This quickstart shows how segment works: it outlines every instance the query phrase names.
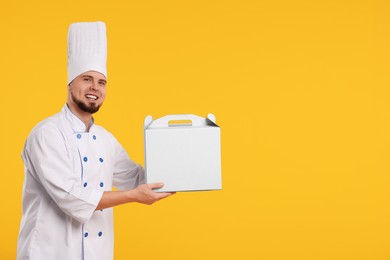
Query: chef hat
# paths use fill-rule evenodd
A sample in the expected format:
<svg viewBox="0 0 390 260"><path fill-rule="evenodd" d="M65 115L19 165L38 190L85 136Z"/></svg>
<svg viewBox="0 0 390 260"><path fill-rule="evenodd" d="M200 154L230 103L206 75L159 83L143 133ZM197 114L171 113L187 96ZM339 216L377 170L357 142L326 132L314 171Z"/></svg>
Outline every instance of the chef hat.
<svg viewBox="0 0 390 260"><path fill-rule="evenodd" d="M69 26L68 35L68 84L79 75L87 71L93 70L102 73L106 78L107 76L106 66L107 54L106 27L104 22L81 22L79 23L74 23Z"/></svg>

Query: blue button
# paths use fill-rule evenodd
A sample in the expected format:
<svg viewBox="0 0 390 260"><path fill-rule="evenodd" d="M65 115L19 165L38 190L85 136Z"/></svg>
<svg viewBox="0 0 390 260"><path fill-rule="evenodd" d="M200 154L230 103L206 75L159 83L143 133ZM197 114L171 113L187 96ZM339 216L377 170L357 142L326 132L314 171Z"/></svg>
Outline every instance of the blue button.
<svg viewBox="0 0 390 260"><path fill-rule="evenodd" d="M93 139L96 140L96 135L93 135Z"/></svg>
<svg viewBox="0 0 390 260"><path fill-rule="evenodd" d="M104 185L104 183L102 182L100 182L100 187L103 187Z"/></svg>
<svg viewBox="0 0 390 260"><path fill-rule="evenodd" d="M104 161L103 158L99 158L99 161L102 162Z"/></svg>
<svg viewBox="0 0 390 260"><path fill-rule="evenodd" d="M81 139L82 135L81 134L77 134L77 138L80 139Z"/></svg>
<svg viewBox="0 0 390 260"><path fill-rule="evenodd" d="M84 162L87 162L89 160L87 159L89 158L85 157L83 158Z"/></svg>
<svg viewBox="0 0 390 260"><path fill-rule="evenodd" d="M85 188L87 186L87 182L86 181L83 185Z"/></svg>
<svg viewBox="0 0 390 260"><path fill-rule="evenodd" d="M84 235L84 237L88 237L88 233L87 231Z"/></svg>
<svg viewBox="0 0 390 260"><path fill-rule="evenodd" d="M98 235L100 238L102 236L102 232L99 232Z"/></svg>

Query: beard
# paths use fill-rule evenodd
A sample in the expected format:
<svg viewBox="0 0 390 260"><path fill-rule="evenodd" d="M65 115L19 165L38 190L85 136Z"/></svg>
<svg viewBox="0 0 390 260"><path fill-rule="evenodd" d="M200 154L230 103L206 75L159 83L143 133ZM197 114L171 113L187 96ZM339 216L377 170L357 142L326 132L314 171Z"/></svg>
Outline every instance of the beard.
<svg viewBox="0 0 390 260"><path fill-rule="evenodd" d="M82 101L78 99L71 93L71 98L73 102L77 105L79 109L83 111L88 113L93 114L99 111L101 105L97 105L93 103L91 103L87 104Z"/></svg>

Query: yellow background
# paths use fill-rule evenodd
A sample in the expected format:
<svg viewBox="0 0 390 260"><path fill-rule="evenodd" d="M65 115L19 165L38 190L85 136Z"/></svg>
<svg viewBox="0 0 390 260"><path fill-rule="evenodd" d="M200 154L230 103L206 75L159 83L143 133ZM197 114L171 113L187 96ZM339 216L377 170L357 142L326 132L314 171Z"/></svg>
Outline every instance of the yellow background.
<svg viewBox="0 0 390 260"><path fill-rule="evenodd" d="M390 259L389 191L390 121L390 26L390 1L333 0L307 1L300 0L234 1L30 1L21 1L3 1L1 5L0 28L1 99L0 103L1 229L0 259L14 259L21 212L21 197L23 178L23 166L20 155L26 137L33 126L41 120L59 111L66 100L66 53L68 24L78 21L106 21L108 33L108 97L101 111L96 116L96 122L113 133L137 162L143 164L143 118L149 114L156 118L167 114L190 113L205 116L210 112L215 114L222 131L223 191L181 193L151 206L129 204L115 208L115 259L298 259L359 259L375 260Z"/></svg>

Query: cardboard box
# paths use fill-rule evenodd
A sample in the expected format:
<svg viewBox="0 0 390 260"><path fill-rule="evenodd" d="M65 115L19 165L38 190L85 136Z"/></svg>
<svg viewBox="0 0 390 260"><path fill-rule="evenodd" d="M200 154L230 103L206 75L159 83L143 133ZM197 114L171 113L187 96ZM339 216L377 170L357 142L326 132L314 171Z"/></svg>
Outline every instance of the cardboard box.
<svg viewBox="0 0 390 260"><path fill-rule="evenodd" d="M217 190L222 189L221 176L220 128L216 123L215 116L210 113L206 119L189 113L182 115L169 115L155 120L150 116L145 117L144 130L146 183L164 182L164 188L154 190L158 192L175 191L186 191Z"/></svg>

